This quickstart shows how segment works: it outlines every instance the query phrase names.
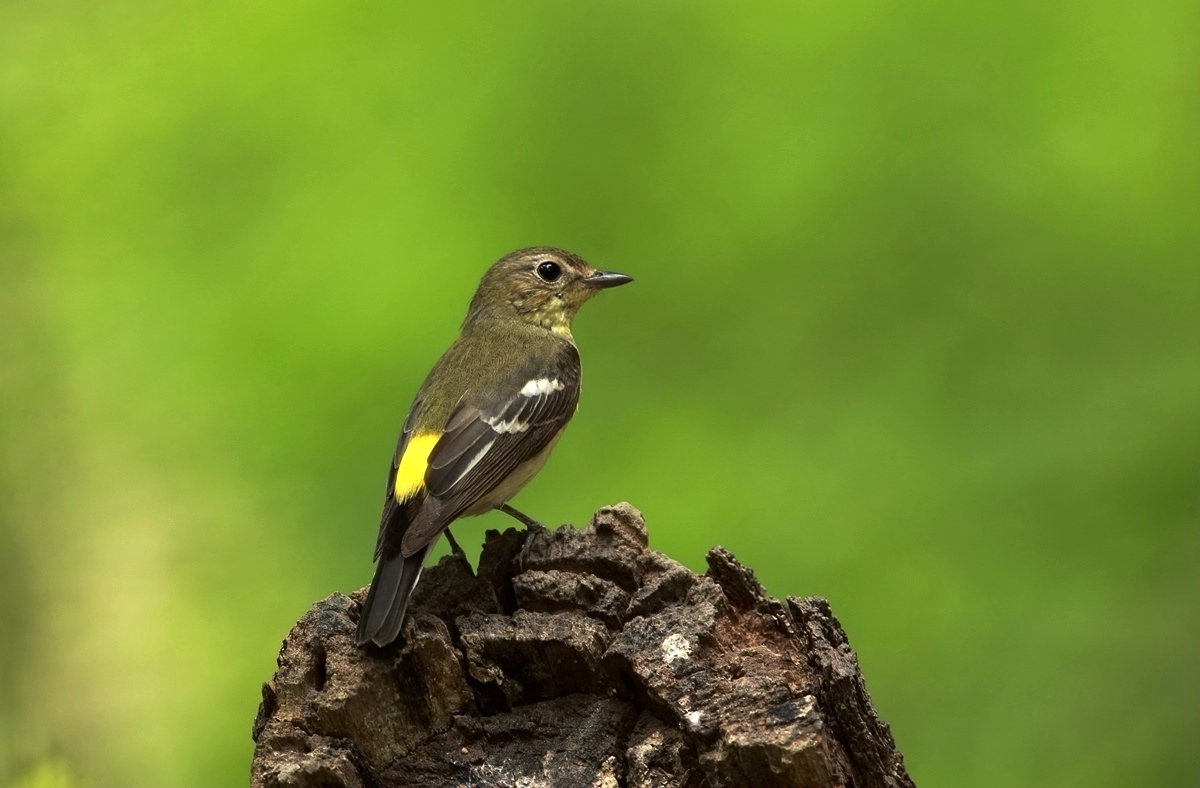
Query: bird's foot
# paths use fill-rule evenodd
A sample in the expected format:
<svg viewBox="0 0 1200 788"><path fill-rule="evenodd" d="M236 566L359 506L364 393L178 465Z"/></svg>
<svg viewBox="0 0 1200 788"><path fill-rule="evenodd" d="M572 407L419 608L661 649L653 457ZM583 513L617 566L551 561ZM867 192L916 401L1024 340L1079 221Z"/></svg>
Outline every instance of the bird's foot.
<svg viewBox="0 0 1200 788"><path fill-rule="evenodd" d="M512 507L506 504L500 504L495 508L506 513L526 526L526 531L521 548L517 557L517 565L523 565L536 536L539 532L548 531L547 527Z"/></svg>

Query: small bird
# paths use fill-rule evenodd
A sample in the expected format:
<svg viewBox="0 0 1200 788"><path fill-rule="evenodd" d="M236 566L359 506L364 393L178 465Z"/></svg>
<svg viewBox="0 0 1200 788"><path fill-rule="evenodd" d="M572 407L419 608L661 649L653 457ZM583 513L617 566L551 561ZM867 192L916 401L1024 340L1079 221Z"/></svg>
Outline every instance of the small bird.
<svg viewBox="0 0 1200 788"><path fill-rule="evenodd" d="M447 528L454 520L499 508L529 526L535 522L506 504L540 470L577 407L581 377L580 357L571 332L571 322L582 305L600 290L632 282L626 274L598 270L573 253L550 247L531 247L511 252L486 271L472 300L458 338L434 366L415 397L401 432L389 474L375 555L377 566L359 621L357 642L386 646L398 636L408 602L427 556L444 531L456 553L462 553Z"/></svg>

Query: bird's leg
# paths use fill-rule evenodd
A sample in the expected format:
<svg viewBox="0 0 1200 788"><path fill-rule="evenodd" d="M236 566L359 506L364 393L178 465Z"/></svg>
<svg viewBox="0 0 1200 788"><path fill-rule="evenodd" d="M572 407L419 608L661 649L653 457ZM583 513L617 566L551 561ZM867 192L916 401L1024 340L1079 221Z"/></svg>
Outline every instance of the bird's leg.
<svg viewBox="0 0 1200 788"><path fill-rule="evenodd" d="M523 543L516 560L517 566L523 566L529 551L533 543L533 537L539 532L543 532L548 530L545 526L505 503L501 503L494 508L506 513L526 526L526 532L524 536Z"/></svg>
<svg viewBox="0 0 1200 788"><path fill-rule="evenodd" d="M469 562L465 553L460 546L457 541L453 536L448 527L443 530L443 532L448 540L452 553L457 557L469 565Z"/></svg>
<svg viewBox="0 0 1200 788"><path fill-rule="evenodd" d="M494 508L509 515L523 524L529 529L545 529L545 526L505 503L501 503Z"/></svg>

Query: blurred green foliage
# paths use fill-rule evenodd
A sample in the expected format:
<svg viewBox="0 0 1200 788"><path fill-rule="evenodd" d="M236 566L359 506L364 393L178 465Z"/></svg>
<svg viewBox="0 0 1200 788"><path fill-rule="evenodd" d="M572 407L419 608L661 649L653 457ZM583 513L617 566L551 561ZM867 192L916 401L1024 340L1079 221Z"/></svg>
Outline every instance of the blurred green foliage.
<svg viewBox="0 0 1200 788"><path fill-rule="evenodd" d="M1197 276L1197 6L1185 2L827 3L542 2L458 5L12 0L0 6L0 783L205 787L244 783L251 751L250 724L282 636L313 600L367 583L386 464L410 397L456 329L480 272L499 255L524 244L559 244L638 280L589 304L575 327L587 370L582 409L552 461L516 503L546 521L582 523L597 506L626 498L647 513L654 546L698 569L708 546L722 542L755 569L772 593L827 595L856 645L873 694L920 786L1129 786L1197 783ZM458 531L466 544L508 521L491 514Z"/></svg>

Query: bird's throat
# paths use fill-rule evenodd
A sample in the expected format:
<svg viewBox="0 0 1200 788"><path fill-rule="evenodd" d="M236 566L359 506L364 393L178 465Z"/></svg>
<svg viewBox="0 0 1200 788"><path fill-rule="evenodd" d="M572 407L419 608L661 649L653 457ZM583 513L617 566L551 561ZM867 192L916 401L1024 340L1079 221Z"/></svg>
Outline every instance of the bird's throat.
<svg viewBox="0 0 1200 788"><path fill-rule="evenodd" d="M538 310L535 315L537 323L542 327L546 329L573 342L571 330L571 318L574 311L569 309L567 303L561 299L555 298Z"/></svg>

